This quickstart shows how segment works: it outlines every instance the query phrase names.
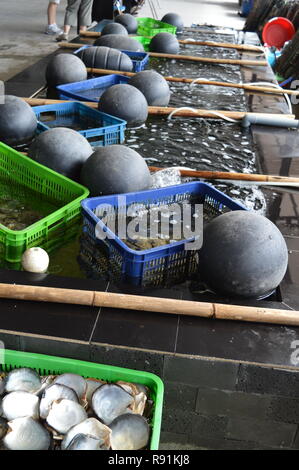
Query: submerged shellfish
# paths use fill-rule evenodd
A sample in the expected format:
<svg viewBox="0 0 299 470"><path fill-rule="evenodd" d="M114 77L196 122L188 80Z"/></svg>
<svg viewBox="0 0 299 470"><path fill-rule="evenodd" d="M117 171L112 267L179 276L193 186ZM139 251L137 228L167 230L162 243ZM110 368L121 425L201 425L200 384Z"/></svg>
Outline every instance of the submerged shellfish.
<svg viewBox="0 0 299 470"><path fill-rule="evenodd" d="M128 414L128 413L118 417L110 424L111 434L111 446L112 450L138 450L144 448L147 444L149 440L149 426L145 418L137 414Z"/></svg>
<svg viewBox="0 0 299 470"><path fill-rule="evenodd" d="M6 435L3 440L5 447L11 450L47 450L50 445L50 436L48 432L41 424L30 417L24 417L22 418L18 418L12 421L8 422L9 429Z"/></svg>
<svg viewBox="0 0 299 470"><path fill-rule="evenodd" d="M113 384L105 384L98 388L94 393L92 397L92 407L95 413L101 421L108 425L118 416L125 413L130 411L129 407L134 401L133 397L121 387L117 385Z"/></svg>

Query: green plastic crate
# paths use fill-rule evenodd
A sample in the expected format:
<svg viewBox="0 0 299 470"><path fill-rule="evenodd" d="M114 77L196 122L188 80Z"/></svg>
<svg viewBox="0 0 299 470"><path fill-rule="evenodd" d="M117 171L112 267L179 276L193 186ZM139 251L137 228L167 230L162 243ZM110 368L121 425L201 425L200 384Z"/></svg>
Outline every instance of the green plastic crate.
<svg viewBox="0 0 299 470"><path fill-rule="evenodd" d="M0 142L0 180L12 187L12 194L22 193L26 189L34 192L41 201L53 203L58 209L23 230L12 230L0 224L0 259L10 263L16 263L20 262L23 252L30 247L39 246L49 251L59 246L61 240L65 241L73 237L76 227L80 228L81 218L81 201L89 196L88 189L73 181L38 163Z"/></svg>
<svg viewBox="0 0 299 470"><path fill-rule="evenodd" d="M164 386L162 380L156 375L151 373L112 366L53 356L9 350L4 349L1 353L3 356L3 362L0 367L5 373L15 368L22 367L29 367L34 369L41 375L55 375L63 373L75 373L81 375L86 378L90 377L104 380L110 382L115 382L119 380L139 383L147 386L150 390L150 397L154 402L153 415L150 424L152 429L150 443L150 450L158 450L160 437L162 413L163 404Z"/></svg>
<svg viewBox="0 0 299 470"><path fill-rule="evenodd" d="M133 36L133 39L137 40L139 42L143 45L145 51L148 52L149 50L149 46L151 39L151 37L139 36Z"/></svg>
<svg viewBox="0 0 299 470"><path fill-rule="evenodd" d="M138 25L138 29L137 31L138 35L145 36L151 36L151 37L161 32L167 32L172 34L176 34L176 30L178 29L174 26L154 19L145 17L147 18L137 18Z"/></svg>

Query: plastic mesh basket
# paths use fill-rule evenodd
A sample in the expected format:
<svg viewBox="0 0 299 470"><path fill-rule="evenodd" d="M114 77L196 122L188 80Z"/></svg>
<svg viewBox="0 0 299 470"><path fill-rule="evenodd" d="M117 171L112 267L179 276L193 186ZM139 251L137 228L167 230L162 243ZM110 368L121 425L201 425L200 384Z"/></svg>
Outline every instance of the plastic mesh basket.
<svg viewBox="0 0 299 470"><path fill-rule="evenodd" d="M105 146L115 144L120 144L125 140L124 132L126 125L126 121L91 108L79 102L70 102L66 103L59 103L50 105L38 106L32 108L36 115L38 120L38 133L42 132L54 127L66 127L71 128L77 131L87 139L92 146Z"/></svg>
<svg viewBox="0 0 299 470"><path fill-rule="evenodd" d="M161 32L167 32L172 34L176 34L176 32L177 28L175 26L156 20L152 18L146 18L148 17L144 18L137 18L138 25L138 29L137 31L138 35L145 36L151 36L151 37Z"/></svg>
<svg viewBox="0 0 299 470"><path fill-rule="evenodd" d="M73 373L78 374L86 378L94 378L104 380L108 382L115 382L120 380L128 382L139 383L148 387L150 391L150 398L154 401L153 413L150 421L151 431L151 437L149 446L150 450L158 450L160 437L162 413L163 404L164 386L160 378L154 374L146 372L124 368L71 359L33 353L22 352L9 350L2 351L4 361L0 364L0 369L4 372L8 372L13 369L23 367L27 367L35 369L41 375L55 375L65 373Z"/></svg>
<svg viewBox="0 0 299 470"><path fill-rule="evenodd" d="M120 196L125 198L126 206L119 207L119 195L90 198L82 202L83 212L83 235L81 239L81 250L80 257L83 262L91 271L105 277L109 277L138 286L158 286L182 281L198 269L198 256L196 250L185 250L185 243L191 240L181 240L143 251L132 250L121 239L114 235L112 238L98 239L95 231L96 225L109 233L109 229L96 215L97 207L103 204L110 208L120 211L126 210L131 204L143 204L146 209L178 203L186 203L193 201L203 205L204 223L225 212L232 210L246 210L243 206L206 183L196 182L136 193L130 193ZM109 222L109 212L105 219Z"/></svg>
<svg viewBox="0 0 299 470"><path fill-rule="evenodd" d="M40 164L0 142L0 182L4 187L9 187L9 198L17 198L29 194L38 205L49 204L56 209L37 222L30 225L24 230L12 230L0 223L0 255L1 259L10 263L16 263L20 262L23 252L28 248L35 246L41 246L49 252L61 243L74 236L74 229L78 234L81 221L81 209L80 202L89 195L88 189Z"/></svg>
<svg viewBox="0 0 299 470"><path fill-rule="evenodd" d="M56 87L58 91L60 99L84 101L98 102L103 93L110 87L114 85L121 84L127 84L129 79L130 78L120 75L112 74L78 82L62 85Z"/></svg>
<svg viewBox="0 0 299 470"><path fill-rule="evenodd" d="M129 56L133 64L133 71L137 73L138 72L144 70L149 61L149 56L147 53L143 52L135 52L124 50L120 51L122 52ZM74 54L78 54L78 52L82 50L93 46L85 45L80 48L74 51Z"/></svg>

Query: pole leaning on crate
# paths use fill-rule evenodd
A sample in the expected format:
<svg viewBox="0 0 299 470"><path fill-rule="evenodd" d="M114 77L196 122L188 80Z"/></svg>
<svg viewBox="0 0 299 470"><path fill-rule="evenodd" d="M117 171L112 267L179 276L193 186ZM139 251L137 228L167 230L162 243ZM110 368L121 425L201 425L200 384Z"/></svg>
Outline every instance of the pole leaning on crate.
<svg viewBox="0 0 299 470"><path fill-rule="evenodd" d="M228 48L243 51L262 53L264 52L264 48L260 46L249 45L243 44L225 43L210 41L203 41L184 39L186 40L178 40L179 44L188 45L213 46L211 47ZM80 37L96 38L101 37L101 33L93 31L85 31L80 33ZM136 34L131 36L133 37L137 35Z"/></svg>
<svg viewBox="0 0 299 470"><path fill-rule="evenodd" d="M117 309L124 309L169 314L200 317L214 319L242 321L299 326L299 311L274 309L270 308L244 306L182 300L111 293L106 292L77 290L13 284L0 284L0 298L19 300L81 305L93 307L107 307Z"/></svg>
<svg viewBox="0 0 299 470"><path fill-rule="evenodd" d="M204 63L210 63L228 65L258 66L267 66L269 62L262 60L253 60L231 59L210 58L204 57L190 56L186 55L170 54L164 54L160 53L150 52L149 55L150 57L171 59L187 61L192 61ZM77 49L83 46L81 45L83 44L63 42L59 42L59 47L63 48L72 49Z"/></svg>
<svg viewBox="0 0 299 470"><path fill-rule="evenodd" d="M234 111L214 110L200 109L180 108L166 107L148 106L148 112L150 115L163 116L168 116L174 113L178 116L185 117L195 117L215 119L222 119L225 117L235 120L241 120L247 116L253 117L265 118L270 117L274 119L284 118L290 120L290 125L295 119L295 115L291 114L280 114L258 113L250 113L243 111ZM32 106L37 106L69 102L68 100L59 100L31 98L23 98L22 99ZM98 103L94 102L82 102L82 103L95 109L98 109Z"/></svg>

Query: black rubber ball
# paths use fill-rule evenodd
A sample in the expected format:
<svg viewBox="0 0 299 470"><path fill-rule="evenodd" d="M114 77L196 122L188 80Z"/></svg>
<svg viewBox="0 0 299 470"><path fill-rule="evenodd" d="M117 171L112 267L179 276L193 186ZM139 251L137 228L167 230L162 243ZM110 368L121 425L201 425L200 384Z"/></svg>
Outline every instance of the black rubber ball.
<svg viewBox="0 0 299 470"><path fill-rule="evenodd" d="M108 194L119 194L144 190L149 188L151 184L151 176L147 165L145 161L137 152L130 148L122 145L110 145L110 146L99 148L93 153L83 165L81 173L81 183L89 189L91 196L98 196Z"/></svg>
<svg viewBox="0 0 299 470"><path fill-rule="evenodd" d="M179 51L179 47L180 49L179 43L175 35L170 33L164 32L163 32L156 34L151 40L149 45L149 49L152 53L153 52L168 54L177 54Z"/></svg>
<svg viewBox="0 0 299 470"><path fill-rule="evenodd" d="M101 36L107 35L109 34L128 35L128 31L127 30L122 24L118 23L108 23L103 29L101 32Z"/></svg>
<svg viewBox="0 0 299 470"><path fill-rule="evenodd" d="M24 101L21 98L10 95L3 95L0 106L0 141L1 141L10 146L15 146L27 143L33 138L37 127L37 119L35 114L29 105Z"/></svg>
<svg viewBox="0 0 299 470"><path fill-rule="evenodd" d="M167 82L162 75L157 72L153 70L148 70L139 72L129 80L128 84L134 86L142 92L146 99L149 106L166 106L169 104L170 96L170 91L169 86Z"/></svg>
<svg viewBox="0 0 299 470"><path fill-rule="evenodd" d="M120 23L121 24L126 28L129 34L135 34L137 31L138 27L138 23L136 19L133 15L126 13L125 14L121 14L117 16L116 15L115 21L116 23Z"/></svg>
<svg viewBox="0 0 299 470"><path fill-rule="evenodd" d="M135 39L128 36L124 36L117 34L108 34L110 35L105 35L98 38L94 43L95 46L103 46L112 48L120 50L135 52L144 52L144 47L140 42Z"/></svg>
<svg viewBox="0 0 299 470"><path fill-rule="evenodd" d="M88 141L79 133L71 129L70 128L59 128L54 128L39 134L28 149L28 155L37 162L50 168L57 172L74 180L78 181L80 176L81 169L83 164L92 153L93 150Z"/></svg>
<svg viewBox="0 0 299 470"><path fill-rule="evenodd" d="M182 20L181 16L176 13L168 13L160 20L163 22L174 26L177 28L177 32L181 32L183 30L184 26L183 20Z"/></svg>
<svg viewBox="0 0 299 470"><path fill-rule="evenodd" d="M114 85L105 91L101 97L98 105L98 109L103 112L124 120L127 122L128 127L134 127L142 125L146 121L148 114L148 105L145 97L138 89L130 85L124 84Z"/></svg>
<svg viewBox="0 0 299 470"><path fill-rule="evenodd" d="M84 63L86 67L113 70L117 70L129 72L133 70L133 63L129 56L116 49L111 48L107 47L99 47L95 46L93 47L89 47L81 50L78 55Z"/></svg>
<svg viewBox="0 0 299 470"><path fill-rule="evenodd" d="M54 87L58 85L82 81L87 79L87 73L85 65L80 58L75 55L71 54L63 54L65 53L54 56L53 58L49 63L46 69L46 80L48 85Z"/></svg>
<svg viewBox="0 0 299 470"><path fill-rule="evenodd" d="M285 274L288 263L288 252L284 238L276 226L268 219L254 212L241 210L226 213L217 217L206 226L203 233L203 245L199 253L199 266L201 278L214 290L218 293L233 297L254 298L264 297L271 293L281 282Z"/></svg>

